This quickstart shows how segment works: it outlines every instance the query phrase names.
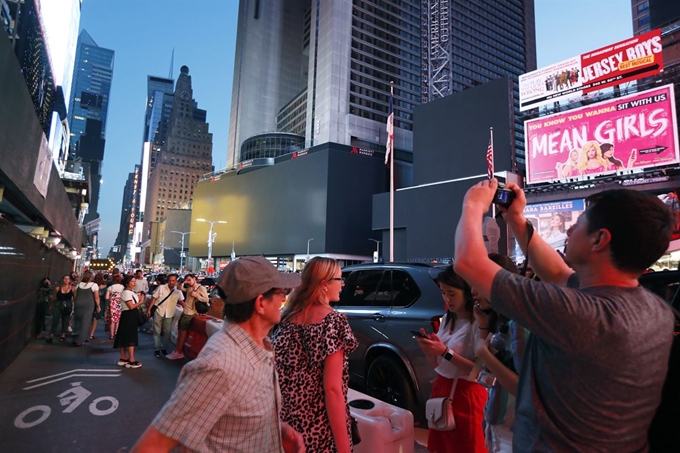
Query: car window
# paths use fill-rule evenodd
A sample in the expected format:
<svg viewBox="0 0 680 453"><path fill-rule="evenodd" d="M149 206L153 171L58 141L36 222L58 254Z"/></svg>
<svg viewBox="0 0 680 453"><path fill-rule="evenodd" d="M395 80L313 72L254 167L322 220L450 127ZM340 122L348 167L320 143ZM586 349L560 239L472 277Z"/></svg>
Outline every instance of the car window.
<svg viewBox="0 0 680 453"><path fill-rule="evenodd" d="M341 294L340 305L347 306L391 306L391 292L389 286L389 279L385 276L390 274L381 269L379 270L363 270L355 271L348 275L344 274L345 279L345 286Z"/></svg>
<svg viewBox="0 0 680 453"><path fill-rule="evenodd" d="M420 297L420 290L411 276L407 272L399 270L392 270L392 282L393 306L397 306L402 307L410 305Z"/></svg>

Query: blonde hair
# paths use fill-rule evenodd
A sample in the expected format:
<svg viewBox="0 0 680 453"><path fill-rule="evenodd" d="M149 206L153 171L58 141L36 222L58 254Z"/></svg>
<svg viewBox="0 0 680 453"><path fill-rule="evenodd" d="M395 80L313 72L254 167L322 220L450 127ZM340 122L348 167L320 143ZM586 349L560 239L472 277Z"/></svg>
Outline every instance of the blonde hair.
<svg viewBox="0 0 680 453"><path fill-rule="evenodd" d="M597 141L588 141L583 145L581 152L578 166L579 170L583 171L587 169L587 163L589 159L587 155L588 150L591 146L595 148L597 161L599 162L601 166L606 167L608 162L603 158L601 147Z"/></svg>
<svg viewBox="0 0 680 453"><path fill-rule="evenodd" d="M335 259L319 257L315 257L306 263L305 267L301 275L301 284L293 293L282 311L282 322L290 319L296 315L304 311L310 306L315 304L322 303L323 288L322 284L330 281L341 267L339 265Z"/></svg>

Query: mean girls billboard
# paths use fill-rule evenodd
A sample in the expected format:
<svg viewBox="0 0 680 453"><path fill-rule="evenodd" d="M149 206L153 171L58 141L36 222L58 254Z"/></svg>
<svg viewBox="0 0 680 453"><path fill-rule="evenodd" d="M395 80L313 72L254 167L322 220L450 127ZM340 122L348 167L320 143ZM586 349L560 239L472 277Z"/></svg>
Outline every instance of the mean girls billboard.
<svg viewBox="0 0 680 453"><path fill-rule="evenodd" d="M590 93L609 87L629 82L659 73L663 68L663 60L660 28L634 37L554 64L519 76L520 110L522 111L559 101L581 93Z"/></svg>
<svg viewBox="0 0 680 453"><path fill-rule="evenodd" d="M673 84L564 112L525 121L525 130L527 174L527 184L541 183L572 179L583 179L622 171L669 165L679 162L678 139Z"/></svg>

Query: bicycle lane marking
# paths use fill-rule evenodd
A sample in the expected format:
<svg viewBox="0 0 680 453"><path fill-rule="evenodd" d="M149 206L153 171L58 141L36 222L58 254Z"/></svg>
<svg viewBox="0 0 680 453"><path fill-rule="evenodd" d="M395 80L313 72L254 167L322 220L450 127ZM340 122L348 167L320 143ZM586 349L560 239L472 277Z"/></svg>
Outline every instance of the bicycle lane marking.
<svg viewBox="0 0 680 453"><path fill-rule="evenodd" d="M51 380L23 388L23 390L29 390L74 377L117 377L121 376L121 369L75 369L69 371L39 378L27 381L25 382L28 384L52 378L56 378Z"/></svg>

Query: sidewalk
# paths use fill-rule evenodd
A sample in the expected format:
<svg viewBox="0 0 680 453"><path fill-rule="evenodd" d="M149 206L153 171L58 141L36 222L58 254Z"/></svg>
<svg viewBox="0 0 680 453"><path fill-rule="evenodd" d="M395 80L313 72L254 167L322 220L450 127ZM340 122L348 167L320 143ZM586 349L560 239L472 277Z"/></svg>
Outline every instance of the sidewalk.
<svg viewBox="0 0 680 453"><path fill-rule="evenodd" d="M110 452L129 451L172 393L179 373L186 360L174 361L154 358L153 335L140 332L136 358L143 366L138 369L128 369L116 366L120 353L112 348L112 342L100 324L95 339L81 347L70 347L71 339L61 342L56 338L53 344L48 344L43 340L34 340L0 376L0 435L3 451L14 452ZM416 429L416 438L427 440L427 430ZM427 449L415 442L415 453L426 453Z"/></svg>

